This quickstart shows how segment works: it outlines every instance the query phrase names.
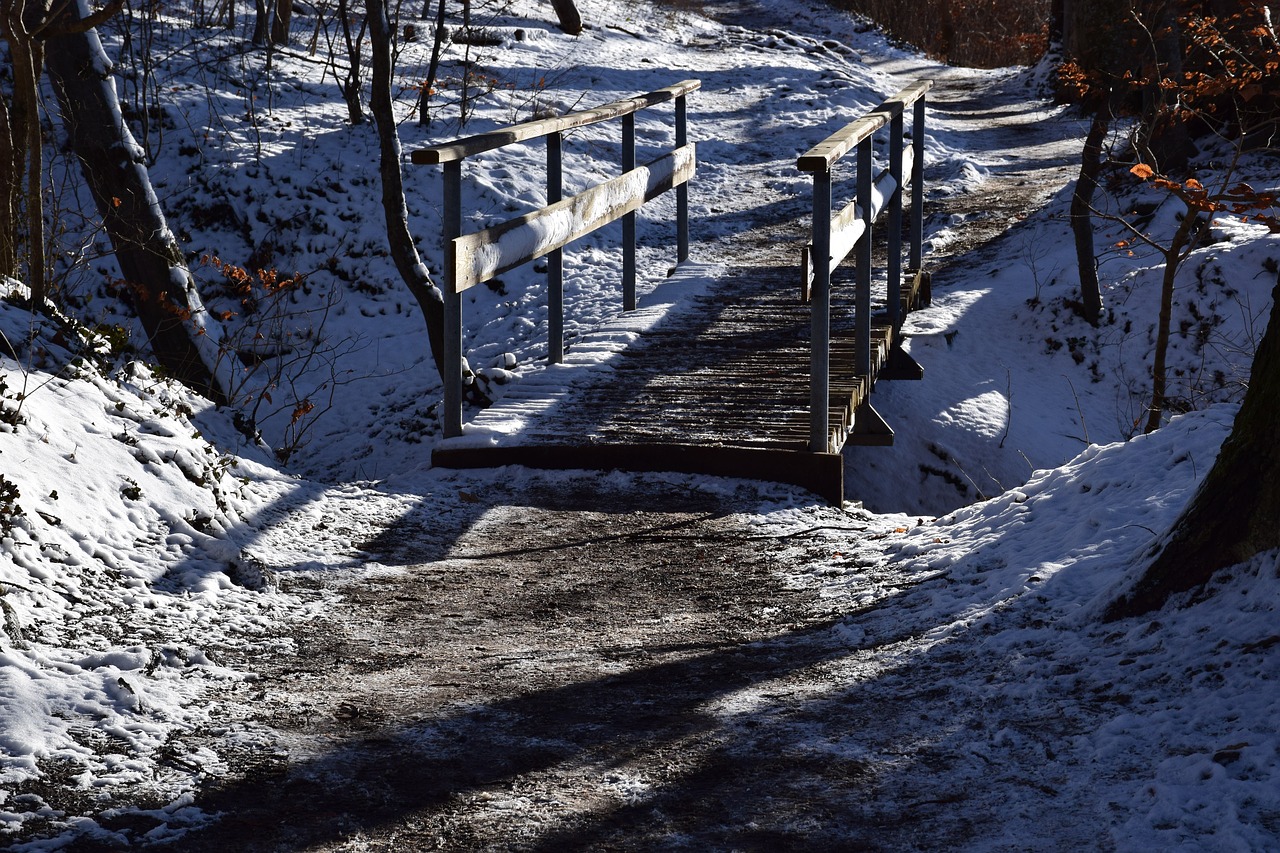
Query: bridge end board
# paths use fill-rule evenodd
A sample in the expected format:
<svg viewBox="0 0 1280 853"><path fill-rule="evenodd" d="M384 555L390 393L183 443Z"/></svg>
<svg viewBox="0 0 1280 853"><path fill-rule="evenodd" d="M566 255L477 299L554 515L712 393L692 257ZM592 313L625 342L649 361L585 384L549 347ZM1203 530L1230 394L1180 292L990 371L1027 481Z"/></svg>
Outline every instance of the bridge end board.
<svg viewBox="0 0 1280 853"><path fill-rule="evenodd" d="M896 343L891 347L878 375L878 381L919 380L923 379L924 373L923 367L903 349L899 343Z"/></svg>
<svg viewBox="0 0 1280 853"><path fill-rule="evenodd" d="M628 445L536 445L481 447L450 447L446 444L433 450L432 465L440 468L471 469L516 465L547 470L617 470L635 472L667 472L761 480L797 486L809 490L835 506L842 506L844 498L844 463L840 453L813 453L805 451L734 447L654 444Z"/></svg>
<svg viewBox="0 0 1280 853"><path fill-rule="evenodd" d="M931 306L932 299L931 272L924 269L906 270L911 279L910 287L904 288L903 299L905 309L902 313L902 317L908 312Z"/></svg>
<svg viewBox="0 0 1280 853"><path fill-rule="evenodd" d="M853 427L846 439L846 445L870 446L892 446L894 442L895 432L869 402L864 401L856 410Z"/></svg>

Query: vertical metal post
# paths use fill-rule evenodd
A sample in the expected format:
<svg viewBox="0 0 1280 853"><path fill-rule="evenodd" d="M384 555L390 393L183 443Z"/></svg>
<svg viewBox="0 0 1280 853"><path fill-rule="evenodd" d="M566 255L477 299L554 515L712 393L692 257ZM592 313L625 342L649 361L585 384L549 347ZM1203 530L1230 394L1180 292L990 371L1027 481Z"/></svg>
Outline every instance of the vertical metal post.
<svg viewBox="0 0 1280 853"><path fill-rule="evenodd" d="M636 240L636 219L637 215L634 211L623 215L623 268L622 272L623 304L623 311L633 311L636 306L637 251ZM622 160L622 169L624 174L635 169L636 165L635 140L635 113L629 113L623 117Z"/></svg>
<svg viewBox="0 0 1280 853"><path fill-rule="evenodd" d="M888 213L887 306L890 323L895 330L901 321L902 245L902 219L905 178L903 168L904 115L899 110L890 122L890 172L897 186L891 199Z"/></svg>
<svg viewBox="0 0 1280 853"><path fill-rule="evenodd" d="M455 262L456 256L454 240L461 235L461 159L443 164L443 179L444 210L442 227L445 263L443 277L444 329L443 352L444 371L443 430L446 438L462 435L462 310L460 294L456 290Z"/></svg>
<svg viewBox="0 0 1280 853"><path fill-rule="evenodd" d="M689 259L689 188L687 183L682 183L677 189L677 262L681 263ZM687 99L685 95L681 95L676 98L675 109L675 144L678 149L688 144L687 125Z"/></svg>
<svg viewBox="0 0 1280 853"><path fill-rule="evenodd" d="M832 177L829 169L824 168L814 171L812 234L814 279L811 297L811 385L810 404L811 416L809 448L811 452L822 453L829 452L830 362L830 285Z"/></svg>
<svg viewBox="0 0 1280 853"><path fill-rule="evenodd" d="M547 276L548 329L548 362L555 365L564 361L563 249L556 249L548 253ZM562 176L563 172L562 133L557 131L547 135L547 206L562 200L563 194Z"/></svg>
<svg viewBox="0 0 1280 853"><path fill-rule="evenodd" d="M864 227L864 231L857 243L855 309L855 375L868 377L871 372L870 355L873 200L873 137L869 136L858 144L857 163L857 202Z"/></svg>
<svg viewBox="0 0 1280 853"><path fill-rule="evenodd" d="M912 133L913 152L911 222L910 269L917 271L922 268L924 183L923 178L926 100L923 94L916 102L914 106Z"/></svg>

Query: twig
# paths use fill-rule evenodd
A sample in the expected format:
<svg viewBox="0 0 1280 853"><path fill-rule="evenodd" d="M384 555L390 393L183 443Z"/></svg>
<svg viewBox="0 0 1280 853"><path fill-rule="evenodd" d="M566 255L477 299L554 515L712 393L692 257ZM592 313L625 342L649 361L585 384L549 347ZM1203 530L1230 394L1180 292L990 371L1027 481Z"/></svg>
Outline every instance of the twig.
<svg viewBox="0 0 1280 853"><path fill-rule="evenodd" d="M1069 377L1063 374L1063 378L1067 381L1072 392L1083 431L1083 440L1086 445L1091 444L1088 433L1087 425L1080 403L1079 399L1073 384Z"/></svg>
<svg viewBox="0 0 1280 853"><path fill-rule="evenodd" d="M784 540L808 535L822 531L831 531L854 532L863 531L868 529L866 525L854 527L836 526L817 526L786 534L760 534L743 537L744 539L753 541L758 540Z"/></svg>
<svg viewBox="0 0 1280 853"><path fill-rule="evenodd" d="M1007 409L1006 427L998 446L1002 450L1010 433L1012 418L1011 381L1011 370L1006 367L1007 381L1006 393Z"/></svg>

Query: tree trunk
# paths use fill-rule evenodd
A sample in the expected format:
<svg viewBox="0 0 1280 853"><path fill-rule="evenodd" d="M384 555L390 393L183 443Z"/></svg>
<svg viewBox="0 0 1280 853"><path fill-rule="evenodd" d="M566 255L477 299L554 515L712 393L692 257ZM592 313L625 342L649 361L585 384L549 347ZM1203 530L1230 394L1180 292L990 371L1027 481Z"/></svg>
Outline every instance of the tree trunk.
<svg viewBox="0 0 1280 853"><path fill-rule="evenodd" d="M1073 193L1070 211L1070 222L1074 238L1080 284L1082 314L1089 323L1096 326L1101 318L1102 303L1097 268L1091 211L1098 178L1103 166L1102 147L1110 126L1105 97L1095 112L1083 149L1080 172Z"/></svg>
<svg viewBox="0 0 1280 853"><path fill-rule="evenodd" d="M274 5L270 37L273 45L284 45L288 44L293 8L292 0L278 0Z"/></svg>
<svg viewBox="0 0 1280 853"><path fill-rule="evenodd" d="M273 4L266 0L255 0L255 18L254 29L251 39L254 45L265 45L270 35L270 24L273 17Z"/></svg>
<svg viewBox="0 0 1280 853"><path fill-rule="evenodd" d="M0 275L17 278L20 273L18 259L19 255L18 248L19 219L21 202L20 179L24 160L21 155L23 147L6 98L0 94Z"/></svg>
<svg viewBox="0 0 1280 853"><path fill-rule="evenodd" d="M172 376L221 402L225 397L212 376L220 358L209 322L180 249L165 220L145 166L144 153L123 121L108 61L95 31L64 32L49 39L46 64L72 150L76 155L112 243L122 274L134 293L135 308L151 342L155 356ZM60 13L72 22L89 17L86 0L75 0Z"/></svg>
<svg viewBox="0 0 1280 853"><path fill-rule="evenodd" d="M347 0L337 0L337 17L346 50L347 62L346 70L341 77L332 54L332 42L330 42L330 58L335 79L339 80L339 87L347 107L349 120L352 125L358 125L364 123L365 115L361 99L361 48L368 23L367 16L360 24L359 30L353 35L351 28L351 16Z"/></svg>
<svg viewBox="0 0 1280 853"><path fill-rule="evenodd" d="M1121 25L1124 7L1113 0L1064 0L1062 21L1064 57L1078 62L1087 72L1098 72L1118 79L1132 63L1132 48L1128 45L1127 30Z"/></svg>
<svg viewBox="0 0 1280 853"><path fill-rule="evenodd" d="M1141 160L1160 173L1167 174L1185 169L1194 149L1186 124L1175 112L1176 87L1183 84L1183 47L1175 4L1154 0L1140 17L1147 26L1150 41L1143 45L1144 58L1141 76L1150 82L1142 89L1143 108L1142 119L1134 128L1134 145ZM1175 91L1164 87L1165 81L1175 83Z"/></svg>
<svg viewBox="0 0 1280 853"><path fill-rule="evenodd" d="M1199 223L1196 210L1188 209L1168 247L1163 252L1165 260L1162 278L1161 301L1157 326L1157 333L1152 372L1153 379L1152 400L1144 432L1149 433L1158 429L1161 425L1168 401L1167 388L1167 354L1171 331L1173 300L1177 272L1182 262L1194 247Z"/></svg>
<svg viewBox="0 0 1280 853"><path fill-rule="evenodd" d="M24 103L26 138L24 142L27 158L27 185L25 193L28 259L27 272L31 289L32 305L37 308L42 306L47 296L47 271L46 267L43 195L43 135L38 116L38 76L42 61L43 44L32 38L22 62L14 55L14 76L15 104Z"/></svg>
<svg viewBox="0 0 1280 853"><path fill-rule="evenodd" d="M558 19L559 25L563 32L572 35L579 35L583 29L583 22L577 7L575 0L550 0Z"/></svg>
<svg viewBox="0 0 1280 853"><path fill-rule="evenodd" d="M43 62L44 45L39 33L47 25L48 3L5 0L0 5L0 29L9 48L9 62L12 73L12 108L6 115L11 133L4 146L8 155L6 171L12 170L13 183L4 189L8 197L6 207L13 218L4 225L13 230L4 237L15 245L13 260L10 274L21 274L21 253L15 249L22 236L26 243L26 274L31 290L33 308L44 304L47 293L43 196L43 136L39 118L39 100L38 81ZM24 210L26 219L19 224L20 213Z"/></svg>
<svg viewBox="0 0 1280 853"><path fill-rule="evenodd" d="M1261 552L1280 547L1280 417L1280 285L1273 292L1273 303L1268 328L1255 355L1248 390L1235 420L1232 433L1223 444L1219 457L1187 509L1158 546L1159 551L1135 586L1107 609L1105 619L1112 620L1148 612L1163 605L1171 595L1205 585L1217 570L1246 561Z"/></svg>
<svg viewBox="0 0 1280 853"><path fill-rule="evenodd" d="M1064 46L1065 23L1066 17L1066 0L1051 0L1050 5L1049 36L1049 51L1062 54Z"/></svg>
<svg viewBox="0 0 1280 853"><path fill-rule="evenodd" d="M430 125L430 102L437 80L440 56L444 40L446 36L446 0L439 0L437 11L432 51L430 58L426 77L419 95L419 124L425 127ZM424 14L427 9L424 3Z"/></svg>
<svg viewBox="0 0 1280 853"><path fill-rule="evenodd" d="M372 72L370 110L374 119L380 141L380 171L382 183L382 201L390 253L400 275L420 306L426 322L430 347L439 373L443 376L444 305L441 292L431 281L427 268L420 258L410 232L401 171L401 149L393 111L392 90L393 65L390 24L384 0L367 0L367 14L372 54Z"/></svg>

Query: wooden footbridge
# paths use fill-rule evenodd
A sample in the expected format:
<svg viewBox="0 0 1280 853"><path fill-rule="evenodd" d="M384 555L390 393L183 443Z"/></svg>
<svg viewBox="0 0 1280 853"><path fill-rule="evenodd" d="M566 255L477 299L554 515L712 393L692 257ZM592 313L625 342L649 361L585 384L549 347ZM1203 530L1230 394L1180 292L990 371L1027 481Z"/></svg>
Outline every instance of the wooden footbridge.
<svg viewBox="0 0 1280 853"><path fill-rule="evenodd" d="M713 268L689 261L688 183L696 168L695 148L687 139L687 96L700 87L696 79L593 109L525 123L413 152L412 162L444 167L445 436L433 453L434 466L468 468L517 464L542 468L685 472L762 479L801 485L836 503L843 501L843 446L892 444L893 432L869 402L877 380L920 379L923 371L899 346L905 314L929 301L929 277L922 267L923 150L927 81L916 82L801 155L796 166L813 175L811 239L784 264L768 261ZM548 258L549 367L513 385L499 400L464 423L462 400L471 376L463 356L462 292L515 267L544 256ZM461 233L462 163L475 154L538 138L547 140L548 207L470 235ZM564 346L563 250L569 243L619 218L623 224L622 315ZM568 198L562 198L562 137L570 129L621 119L623 175ZM644 203L672 189L677 193L677 269L665 282L638 301L635 214ZM635 163L635 113L673 100L676 144L670 152L643 166ZM857 198L833 211L833 174L850 153L856 173ZM873 276L873 224L884 222L884 276ZM852 276L839 266L852 253ZM875 142L880 141L883 161L876 163Z"/></svg>

